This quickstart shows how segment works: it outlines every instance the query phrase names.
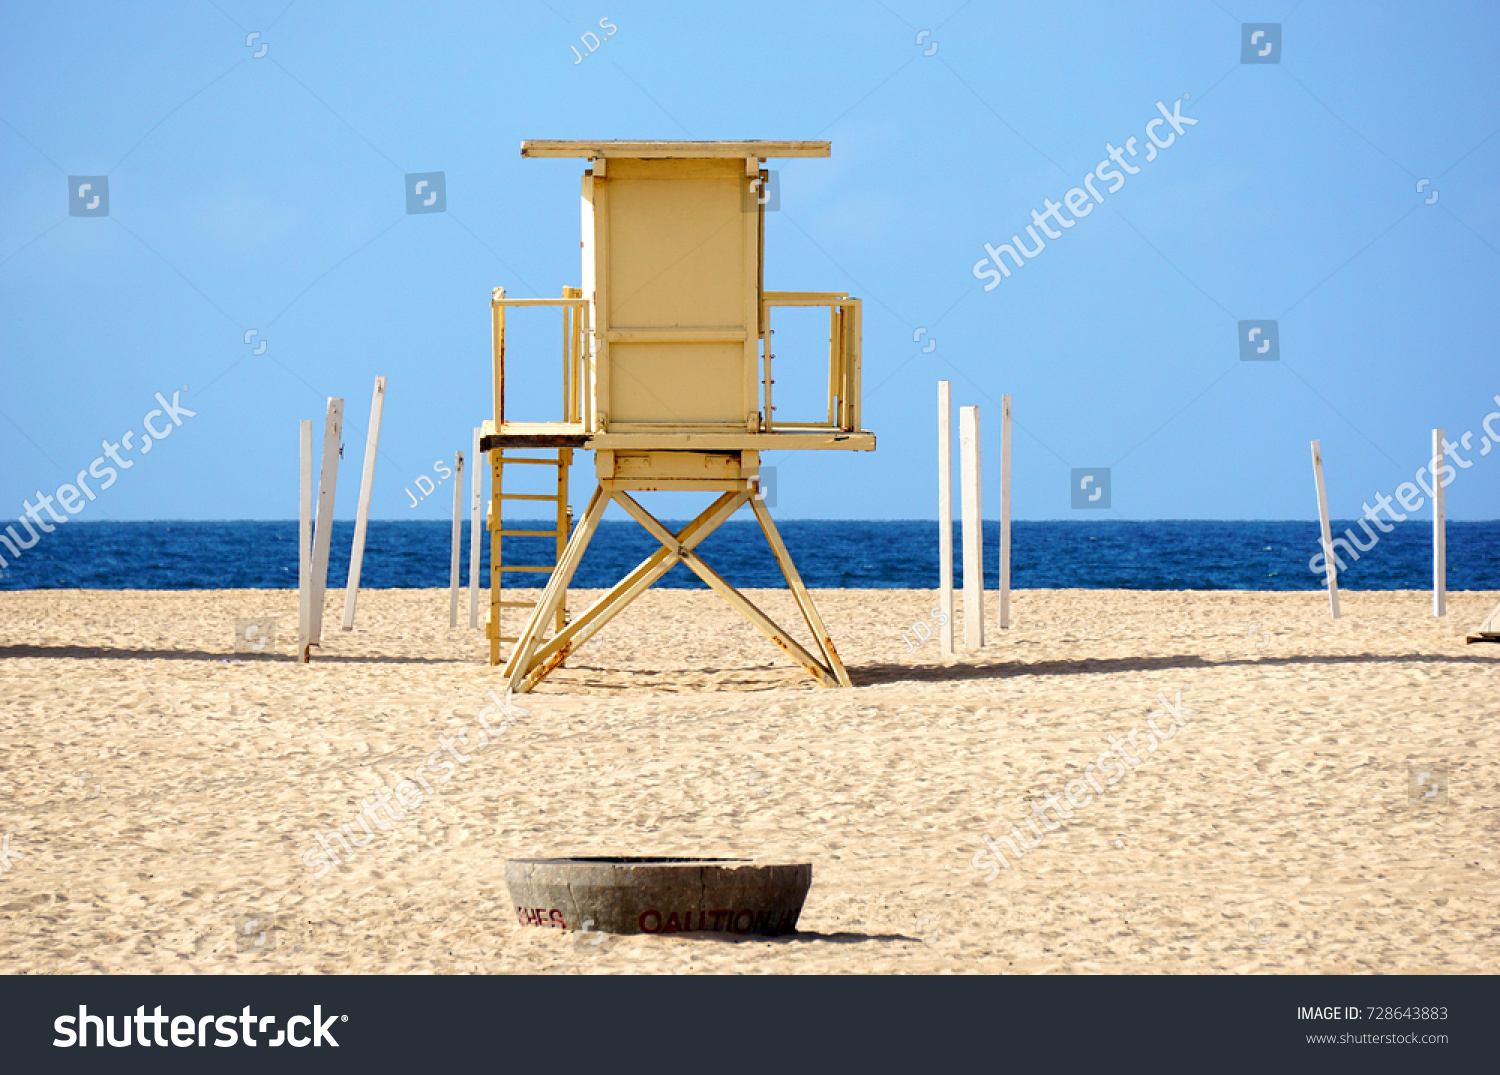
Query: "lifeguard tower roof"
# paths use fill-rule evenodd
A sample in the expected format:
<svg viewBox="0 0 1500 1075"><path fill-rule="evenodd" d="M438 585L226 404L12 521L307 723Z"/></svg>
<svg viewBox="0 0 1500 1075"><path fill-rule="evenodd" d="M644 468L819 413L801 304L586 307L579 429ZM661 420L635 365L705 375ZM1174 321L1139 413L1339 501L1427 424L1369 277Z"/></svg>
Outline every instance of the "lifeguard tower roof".
<svg viewBox="0 0 1500 1075"><path fill-rule="evenodd" d="M829 157L831 144L827 141L664 141L613 140L523 140L520 154L524 158L574 158L597 159L612 158L653 159L758 158Z"/></svg>

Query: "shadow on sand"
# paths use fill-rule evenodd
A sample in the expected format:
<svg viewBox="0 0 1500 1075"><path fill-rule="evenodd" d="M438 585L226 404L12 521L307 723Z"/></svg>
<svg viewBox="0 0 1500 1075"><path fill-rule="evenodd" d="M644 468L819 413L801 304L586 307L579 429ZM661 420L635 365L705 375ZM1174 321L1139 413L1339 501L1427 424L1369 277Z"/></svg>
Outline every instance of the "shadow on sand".
<svg viewBox="0 0 1500 1075"><path fill-rule="evenodd" d="M851 932L823 933L800 930L794 933L780 936L745 935L711 931L700 931L682 932L675 935L685 938L716 941L723 943L752 943L785 944L812 943L854 944L870 942L922 943L921 939L898 934L868 934Z"/></svg>
<svg viewBox="0 0 1500 1075"><path fill-rule="evenodd" d="M1029 663L996 661L988 663L916 664L889 663L847 666L855 687L910 682L949 682L986 681L1019 677L1106 674L1177 669L1205 669L1256 666L1333 666L1351 664L1478 665L1496 666L1496 653L1457 654L1362 654L1271 656L1214 660L1190 654L1150 657L1086 658ZM125 660L150 659L230 663L293 662L293 656L282 653L217 653L199 650L139 649L69 645L0 645L0 659ZM652 681L670 678L677 669L616 669L590 664L563 666L570 670L620 678L579 684L585 688L626 690L644 687L671 691L671 684ZM312 663L364 664L472 664L469 658L321 654L314 649ZM748 677L738 690L776 689L781 683L757 683L753 677L781 669L759 664L739 669L711 669L718 673L743 671Z"/></svg>
<svg viewBox="0 0 1500 1075"><path fill-rule="evenodd" d="M132 649L67 645L55 646L33 645L0 646L0 660L28 658L91 660L159 659L168 660L257 663L278 661L291 663L295 660L292 655L281 653L216 653L198 650ZM460 658L325 655L318 653L315 646L312 663L409 664L469 663Z"/></svg>
<svg viewBox="0 0 1500 1075"><path fill-rule="evenodd" d="M992 680L1028 676L1103 674L1173 669L1205 669L1259 666L1379 664L1496 665L1494 655L1376 654L1306 655L1213 660L1189 654L1159 657L1087 658L1029 663L1009 662L939 665L871 664L849 667L851 679L858 686L905 682Z"/></svg>

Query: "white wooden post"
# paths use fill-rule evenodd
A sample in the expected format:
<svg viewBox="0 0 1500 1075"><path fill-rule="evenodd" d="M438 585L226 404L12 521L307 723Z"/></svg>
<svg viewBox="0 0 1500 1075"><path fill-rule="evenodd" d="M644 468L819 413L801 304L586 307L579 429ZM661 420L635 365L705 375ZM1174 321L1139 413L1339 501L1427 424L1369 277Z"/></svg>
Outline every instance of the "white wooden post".
<svg viewBox="0 0 1500 1075"><path fill-rule="evenodd" d="M960 408L961 497L965 615L965 646L971 650L984 646L982 509L981 504L979 407L965 406Z"/></svg>
<svg viewBox="0 0 1500 1075"><path fill-rule="evenodd" d="M456 628L458 624L458 612L460 596L460 567L462 526L464 455L460 450L455 457L452 535L450 570L450 628Z"/></svg>
<svg viewBox="0 0 1500 1075"><path fill-rule="evenodd" d="M1442 477L1445 468L1444 457L1443 429L1433 429L1431 470L1433 483L1433 616L1440 617L1446 616L1446 546L1445 523L1445 493Z"/></svg>
<svg viewBox="0 0 1500 1075"><path fill-rule="evenodd" d="M484 474L483 455L480 449L481 428L475 427L473 431L470 464L472 471L472 497L470 515L470 536L468 581L469 593L469 628L479 628L479 588L481 557L481 532L483 509L482 479Z"/></svg>
<svg viewBox="0 0 1500 1075"><path fill-rule="evenodd" d="M938 478L939 500L938 509L940 573L939 608L942 621L939 631L941 656L954 657L953 513L952 508L951 414L951 393L949 380L938 381Z"/></svg>
<svg viewBox="0 0 1500 1075"><path fill-rule="evenodd" d="M1319 440L1312 440L1311 445L1320 523L1322 544L1325 557L1325 564L1330 608L1332 619L1338 619L1340 615L1335 554L1333 549Z"/></svg>
<svg viewBox="0 0 1500 1075"><path fill-rule="evenodd" d="M1011 486L1011 396L1003 393L1001 401L1001 501L999 567L999 627L1007 630L1010 626L1011 522L1010 504Z"/></svg>
<svg viewBox="0 0 1500 1075"><path fill-rule="evenodd" d="M306 664L309 659L312 599L311 587L312 571L312 420L303 420L300 424L300 480L298 548L299 560L299 606L298 661Z"/></svg>
<svg viewBox="0 0 1500 1075"><path fill-rule="evenodd" d="M369 509L378 450L379 433L387 378L377 375L374 386L355 527L351 553L342 626L342 630L352 630L356 611L356 603L362 567L362 560L366 537Z"/></svg>
<svg viewBox="0 0 1500 1075"><path fill-rule="evenodd" d="M338 466L341 447L342 420L344 400L330 396L327 409L316 510L314 521L312 597L313 601L309 639L311 644L320 644L323 621Z"/></svg>

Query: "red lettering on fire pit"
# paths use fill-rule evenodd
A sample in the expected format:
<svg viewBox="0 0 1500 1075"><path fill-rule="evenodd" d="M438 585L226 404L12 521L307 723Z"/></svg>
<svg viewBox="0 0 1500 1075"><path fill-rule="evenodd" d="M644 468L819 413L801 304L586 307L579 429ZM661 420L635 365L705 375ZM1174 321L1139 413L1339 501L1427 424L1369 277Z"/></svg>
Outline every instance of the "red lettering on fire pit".
<svg viewBox="0 0 1500 1075"><path fill-rule="evenodd" d="M565 914L561 909L553 908L525 908L517 906L516 911L518 920L521 924L539 927L567 929Z"/></svg>
<svg viewBox="0 0 1500 1075"><path fill-rule="evenodd" d="M725 932L767 934L783 933L795 926L797 911L784 909L766 909L754 910L746 908L737 910L721 909L663 913L655 909L649 909L641 913L638 919L638 927L642 933L665 934L683 932Z"/></svg>

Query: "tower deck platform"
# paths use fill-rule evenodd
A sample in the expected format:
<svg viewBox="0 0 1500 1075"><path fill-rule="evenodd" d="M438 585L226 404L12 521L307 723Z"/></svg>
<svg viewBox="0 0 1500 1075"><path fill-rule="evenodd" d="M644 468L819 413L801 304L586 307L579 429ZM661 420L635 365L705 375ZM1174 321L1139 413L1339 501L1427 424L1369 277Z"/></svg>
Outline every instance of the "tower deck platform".
<svg viewBox="0 0 1500 1075"><path fill-rule="evenodd" d="M841 450L874 451L877 438L872 431L788 430L765 433L737 431L713 432L629 433L585 432L581 423L549 422L504 422L497 433L493 421L485 420L481 434L481 451L510 448L565 447L586 450L665 450L702 451Z"/></svg>

